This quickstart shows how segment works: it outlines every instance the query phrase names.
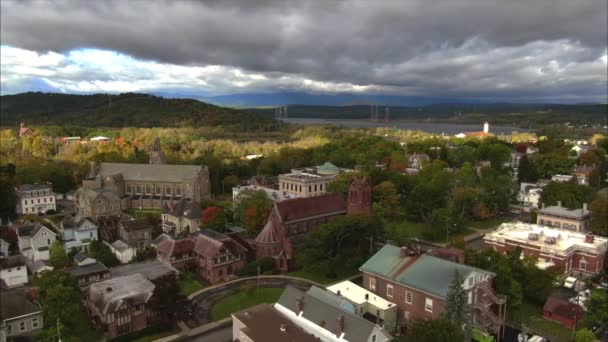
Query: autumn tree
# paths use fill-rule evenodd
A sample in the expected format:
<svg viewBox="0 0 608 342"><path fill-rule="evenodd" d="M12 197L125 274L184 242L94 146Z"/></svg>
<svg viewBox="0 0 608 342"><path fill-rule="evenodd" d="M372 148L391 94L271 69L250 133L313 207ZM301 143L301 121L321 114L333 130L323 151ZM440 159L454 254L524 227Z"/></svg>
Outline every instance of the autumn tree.
<svg viewBox="0 0 608 342"><path fill-rule="evenodd" d="M225 214L224 209L215 206L211 206L206 208L203 212L201 222L201 227L215 230L219 232L224 232L225 228Z"/></svg>
<svg viewBox="0 0 608 342"><path fill-rule="evenodd" d="M400 199L395 186L391 181L384 181L374 187L372 192L374 199L373 209L375 214L379 217L383 218L392 219L400 215L399 211Z"/></svg>
<svg viewBox="0 0 608 342"><path fill-rule="evenodd" d="M249 236L255 236L263 227L266 222L272 203L263 190L245 190L239 194L234 212L235 219L236 223L241 225L246 228Z"/></svg>

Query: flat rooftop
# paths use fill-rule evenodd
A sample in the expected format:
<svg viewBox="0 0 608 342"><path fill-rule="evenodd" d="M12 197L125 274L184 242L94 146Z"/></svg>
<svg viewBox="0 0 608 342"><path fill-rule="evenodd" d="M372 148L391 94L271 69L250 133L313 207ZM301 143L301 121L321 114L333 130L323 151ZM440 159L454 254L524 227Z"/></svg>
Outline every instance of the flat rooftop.
<svg viewBox="0 0 608 342"><path fill-rule="evenodd" d="M113 278L116 277L127 276L139 273L149 280L154 280L172 273L177 276L178 271L173 267L165 263L158 260L152 261L146 261L117 267L109 269Z"/></svg>
<svg viewBox="0 0 608 342"><path fill-rule="evenodd" d="M333 285L328 287L327 286L327 290L339 295L354 303L359 304L363 304L367 302L380 309L385 310L395 306L395 304L382 298L376 294L347 280Z"/></svg>
<svg viewBox="0 0 608 342"><path fill-rule="evenodd" d="M581 208L577 209L571 210L565 207L559 206L549 206L540 210L539 213L540 214L563 217L574 219L581 220L585 218L590 215L590 211Z"/></svg>
<svg viewBox="0 0 608 342"><path fill-rule="evenodd" d="M241 192L247 190L259 191L260 190L265 192L270 199L279 201L287 199L296 198L300 197L300 195L282 191L275 189L254 185L248 185L246 186L239 186L233 188L233 194L237 195Z"/></svg>
<svg viewBox="0 0 608 342"><path fill-rule="evenodd" d="M233 314L234 317L243 323L246 327L241 331L254 341L279 341L302 342L317 342L320 340L293 323L270 304L264 303Z"/></svg>

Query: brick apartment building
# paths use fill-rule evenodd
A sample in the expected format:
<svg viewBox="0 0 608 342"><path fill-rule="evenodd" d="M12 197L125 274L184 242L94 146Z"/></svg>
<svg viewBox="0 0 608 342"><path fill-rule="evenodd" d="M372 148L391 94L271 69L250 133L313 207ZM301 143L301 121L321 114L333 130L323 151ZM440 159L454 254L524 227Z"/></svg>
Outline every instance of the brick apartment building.
<svg viewBox="0 0 608 342"><path fill-rule="evenodd" d="M441 316L444 310L444 302L456 272L460 274L464 280L463 287L467 294L468 301L473 307L473 321L474 325L497 332L504 323L505 317L505 297L497 295L492 288L493 273L425 253L420 254L415 248L398 247L386 244L359 269L363 274L363 287L368 290L397 305L397 323L403 327L413 321L420 319L435 319Z"/></svg>
<svg viewBox="0 0 608 342"><path fill-rule="evenodd" d="M503 254L517 247L521 248L524 256L538 256L538 267L543 269L554 266L561 270L564 275L580 275L584 277L600 273L604 268L608 246L608 239L603 237L580 233L564 229L553 228L539 225L517 222L513 223L504 223L495 231L485 235L484 240L485 245Z"/></svg>

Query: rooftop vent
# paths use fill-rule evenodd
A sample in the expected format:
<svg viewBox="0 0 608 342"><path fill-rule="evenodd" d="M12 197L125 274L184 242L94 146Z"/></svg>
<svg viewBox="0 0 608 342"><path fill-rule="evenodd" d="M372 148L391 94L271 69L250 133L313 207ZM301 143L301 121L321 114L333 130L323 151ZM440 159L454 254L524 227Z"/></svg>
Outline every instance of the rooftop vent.
<svg viewBox="0 0 608 342"><path fill-rule="evenodd" d="M540 236L536 233L529 233L528 235L528 239L533 241L537 241L539 237Z"/></svg>
<svg viewBox="0 0 608 342"><path fill-rule="evenodd" d="M545 242L547 244L555 244L556 242L556 237L553 237L549 236L551 237L546 237Z"/></svg>
<svg viewBox="0 0 608 342"><path fill-rule="evenodd" d="M586 234L585 239L585 243L593 244L594 242L594 235L592 234Z"/></svg>

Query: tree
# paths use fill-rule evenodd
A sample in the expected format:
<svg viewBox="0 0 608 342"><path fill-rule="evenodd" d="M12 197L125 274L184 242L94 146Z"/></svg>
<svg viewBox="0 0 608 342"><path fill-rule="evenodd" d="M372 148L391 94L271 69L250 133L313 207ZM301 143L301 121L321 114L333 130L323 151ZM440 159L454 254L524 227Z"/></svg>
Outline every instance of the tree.
<svg viewBox="0 0 608 342"><path fill-rule="evenodd" d="M576 330L575 341L578 342L594 342L597 340L595 335L591 330L584 328L577 331Z"/></svg>
<svg viewBox="0 0 608 342"><path fill-rule="evenodd" d="M587 310L585 314L584 321L584 325L587 327L591 327L596 326L602 324L608 320L608 292L604 289L595 289L591 291L590 297L587 304Z"/></svg>
<svg viewBox="0 0 608 342"><path fill-rule="evenodd" d="M470 341L472 324L471 319L471 310L466 293L462 285L465 281L458 271L455 271L454 277L447 292L444 310L445 319L455 323L463 329L464 341Z"/></svg>
<svg viewBox="0 0 608 342"><path fill-rule="evenodd" d="M184 319L184 317L176 317L179 313L184 311L183 308L188 299L183 295L181 293L177 279L170 277L165 277L155 282L155 288L154 293L150 301L150 307L155 311L159 313L161 322L169 322L173 324L176 324L178 320Z"/></svg>
<svg viewBox="0 0 608 342"><path fill-rule="evenodd" d="M59 241L55 240L52 244L49 251L50 257L50 264L56 269L62 269L69 265L70 261L63 247Z"/></svg>
<svg viewBox="0 0 608 342"><path fill-rule="evenodd" d="M588 187L571 182L551 182L545 186L542 191L541 198L542 203L546 205L557 205L557 202L561 200L562 206L572 209L582 208L583 203L589 203L593 198L593 191Z"/></svg>
<svg viewBox="0 0 608 342"><path fill-rule="evenodd" d="M539 177L538 173L534 164L526 155L525 155L520 158L518 169L518 183L527 182L534 182L538 181Z"/></svg>
<svg viewBox="0 0 608 342"><path fill-rule="evenodd" d="M397 191L395 186L392 182L388 181L384 181L377 185L373 188L374 202L374 211L378 217L384 218L391 219L399 215L398 211L400 202L400 197Z"/></svg>
<svg viewBox="0 0 608 342"><path fill-rule="evenodd" d="M236 223L241 225L247 229L247 233L249 236L253 236L257 235L264 225L268 216L272 203L263 190L245 190L239 194L234 212Z"/></svg>
<svg viewBox="0 0 608 342"><path fill-rule="evenodd" d="M418 320L409 326L406 341L426 342L442 342L463 341L464 338L463 333L460 328L453 322L444 318L440 318L433 320Z"/></svg>
<svg viewBox="0 0 608 342"><path fill-rule="evenodd" d="M235 187L240 184L240 179L235 175L229 175L225 176L222 182L222 192L226 193L226 190L230 190L231 188Z"/></svg>
<svg viewBox="0 0 608 342"><path fill-rule="evenodd" d="M90 256L110 268L117 266L121 263L112 252L108 246L102 242L98 240L93 240L90 245L89 252Z"/></svg>
<svg viewBox="0 0 608 342"><path fill-rule="evenodd" d="M589 230L597 234L604 236L608 236L608 197L605 192L604 194L599 196L588 206L591 211L591 220Z"/></svg>
<svg viewBox="0 0 608 342"><path fill-rule="evenodd" d="M202 227L218 231L219 232L224 232L225 228L225 216L224 209L215 206L211 206L206 208L203 212L201 221Z"/></svg>

